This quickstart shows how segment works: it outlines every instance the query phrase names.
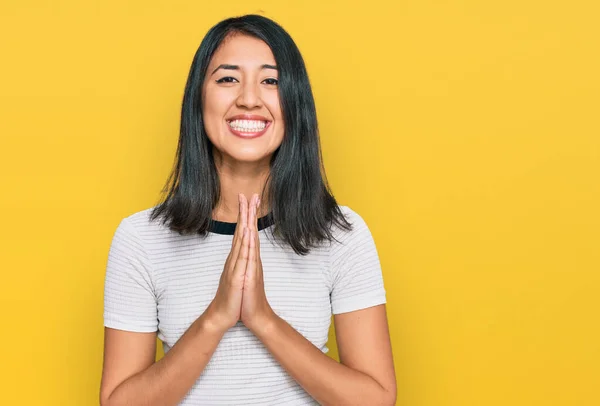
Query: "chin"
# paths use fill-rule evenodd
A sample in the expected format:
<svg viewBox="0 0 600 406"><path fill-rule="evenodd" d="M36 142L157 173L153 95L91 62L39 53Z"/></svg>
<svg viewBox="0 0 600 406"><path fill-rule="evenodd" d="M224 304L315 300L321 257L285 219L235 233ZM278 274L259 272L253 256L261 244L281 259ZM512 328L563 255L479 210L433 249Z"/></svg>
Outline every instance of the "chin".
<svg viewBox="0 0 600 406"><path fill-rule="evenodd" d="M258 162L269 158L272 153L263 150L261 151L254 149L248 149L242 150L230 151L229 155L236 161L245 162Z"/></svg>

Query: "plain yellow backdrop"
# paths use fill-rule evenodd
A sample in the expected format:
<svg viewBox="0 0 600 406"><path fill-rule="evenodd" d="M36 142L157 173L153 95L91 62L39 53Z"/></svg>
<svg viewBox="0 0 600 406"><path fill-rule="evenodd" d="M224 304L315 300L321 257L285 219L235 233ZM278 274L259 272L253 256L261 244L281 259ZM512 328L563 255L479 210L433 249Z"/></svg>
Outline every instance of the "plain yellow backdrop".
<svg viewBox="0 0 600 406"><path fill-rule="evenodd" d="M0 162L2 219L0 305L1 317L0 405L97 405L103 346L102 304L105 266L111 238L121 218L155 204L174 159L182 94L192 57L208 28L225 17L257 12L278 21L291 33L305 57L316 100L327 174L337 199L363 216L373 232L383 268L398 384L398 406L600 405L600 324L600 239L599 8L596 1L443 1L425 0L349 2L345 1L57 1L3 1L0 7Z"/></svg>

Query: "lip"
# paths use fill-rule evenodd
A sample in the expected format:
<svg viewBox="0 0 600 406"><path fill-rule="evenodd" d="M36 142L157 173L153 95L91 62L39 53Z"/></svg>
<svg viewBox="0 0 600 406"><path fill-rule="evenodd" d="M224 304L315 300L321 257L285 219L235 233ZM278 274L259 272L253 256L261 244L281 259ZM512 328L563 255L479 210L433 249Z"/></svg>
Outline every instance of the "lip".
<svg viewBox="0 0 600 406"><path fill-rule="evenodd" d="M254 114L240 114L228 118L225 120L230 121L239 119L242 120L253 120L264 121L269 122L270 120L263 116Z"/></svg>
<svg viewBox="0 0 600 406"><path fill-rule="evenodd" d="M226 124L230 132L235 135L241 138L248 139L256 138L264 134L271 125L272 121L263 116L251 114L239 114L226 119ZM255 132L240 132L234 129L229 126L229 122L235 120L251 120L262 121L266 122L265 128L259 131Z"/></svg>

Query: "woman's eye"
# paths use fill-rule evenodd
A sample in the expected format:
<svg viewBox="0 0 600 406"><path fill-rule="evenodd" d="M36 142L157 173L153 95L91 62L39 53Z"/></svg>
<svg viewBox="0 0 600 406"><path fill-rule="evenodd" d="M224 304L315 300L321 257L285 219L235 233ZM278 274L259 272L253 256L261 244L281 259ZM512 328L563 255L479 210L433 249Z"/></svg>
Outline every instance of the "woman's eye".
<svg viewBox="0 0 600 406"><path fill-rule="evenodd" d="M215 83L232 83L237 82L237 79L233 77L224 77L215 81L217 82ZM276 85L278 84L278 80L274 78L268 78L262 81L266 83L266 84L271 85Z"/></svg>
<svg viewBox="0 0 600 406"><path fill-rule="evenodd" d="M234 83L232 82L237 80L236 79L232 77L224 77L216 81L216 83Z"/></svg>

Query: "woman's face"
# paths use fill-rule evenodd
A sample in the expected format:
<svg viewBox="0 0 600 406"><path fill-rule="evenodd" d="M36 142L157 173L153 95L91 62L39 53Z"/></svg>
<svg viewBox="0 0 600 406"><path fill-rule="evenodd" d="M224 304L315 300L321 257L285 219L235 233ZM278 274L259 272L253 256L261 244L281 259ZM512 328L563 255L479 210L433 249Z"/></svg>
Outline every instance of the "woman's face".
<svg viewBox="0 0 600 406"><path fill-rule="evenodd" d="M208 67L203 86L203 116L205 131L220 157L228 161L255 162L268 159L280 145L284 135L284 126L278 91L278 74L274 57L270 48L265 42L253 37L238 34L226 38L214 54Z"/></svg>

